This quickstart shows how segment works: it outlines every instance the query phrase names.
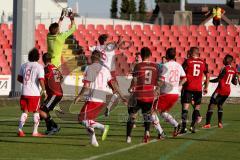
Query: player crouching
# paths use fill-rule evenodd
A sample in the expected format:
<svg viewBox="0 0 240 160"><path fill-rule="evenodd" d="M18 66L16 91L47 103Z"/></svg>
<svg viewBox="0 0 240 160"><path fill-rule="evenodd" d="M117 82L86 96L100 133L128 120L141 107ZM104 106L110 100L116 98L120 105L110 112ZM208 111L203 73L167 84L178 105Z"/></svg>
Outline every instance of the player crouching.
<svg viewBox="0 0 240 160"><path fill-rule="evenodd" d="M226 55L223 61L224 66L225 65L222 69L219 75L216 79L210 80L210 82L215 83L219 82L218 83L218 85L215 91L212 95L208 108L206 116L206 124L202 127L205 128L209 128L211 127L210 123L213 112L213 109L216 104L218 108L218 126L219 128L223 128L222 120L223 112L223 105L226 100L230 94L231 90L230 84L233 83L231 84L237 85L238 78L236 70L231 65L233 61L233 58L230 54Z"/></svg>
<svg viewBox="0 0 240 160"><path fill-rule="evenodd" d="M99 146L98 142L96 138L94 129L97 128L101 130L102 132L102 138L103 142L106 139L109 128L109 125L104 125L95 121L95 120L105 105L107 92L108 88L107 87L108 82L112 83L112 86L115 87L114 81L110 81L111 79L111 75L108 69L104 66L100 64L101 54L102 53L94 49L91 56L92 64L88 66L85 72L86 73L83 82L85 83L84 84L79 94L75 99L74 101L75 105L78 101L83 100L84 100L84 94L87 94L87 99L79 114L79 120L83 126L85 126L89 135L90 135L91 142L90 142L93 146L97 147Z"/></svg>
<svg viewBox="0 0 240 160"><path fill-rule="evenodd" d="M38 129L40 118L38 111L39 111L40 96L40 92L39 83L41 86L42 90L46 98L46 94L44 82L44 71L43 66L38 63L39 57L39 53L37 49L33 49L28 53L28 58L29 62L23 64L20 69L19 75L17 80L21 83L22 83L22 92L20 100L21 109L23 112L20 119L19 123L18 134L19 137L23 137L26 135L23 131L23 127L27 119L28 115L29 112L33 112L33 118L34 124L32 136L36 137L40 137L44 135L38 133Z"/></svg>
<svg viewBox="0 0 240 160"><path fill-rule="evenodd" d="M42 58L45 65L45 69L44 67L45 73L45 83L47 95L47 99L44 102L40 109L40 113L41 119L44 119L46 124L47 129L45 133L48 135L51 135L57 133L60 129L60 128L54 121L50 115L49 112L53 110L56 105L61 101L63 94L62 88L61 86L62 80L63 78L61 73L56 66L51 63L52 56L48 53L45 53Z"/></svg>

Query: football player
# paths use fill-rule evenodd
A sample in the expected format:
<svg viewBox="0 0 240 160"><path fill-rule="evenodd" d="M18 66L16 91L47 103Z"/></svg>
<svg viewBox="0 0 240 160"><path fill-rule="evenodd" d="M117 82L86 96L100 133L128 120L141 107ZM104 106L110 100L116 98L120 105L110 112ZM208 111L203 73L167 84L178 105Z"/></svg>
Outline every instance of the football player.
<svg viewBox="0 0 240 160"><path fill-rule="evenodd" d="M74 21L74 15L71 11L68 15L71 21L71 27L68 31L64 32L60 32L60 25L63 20L64 16L64 12L63 11L60 17L58 23L52 23L49 27L49 32L47 36L47 39L48 53L51 54L52 58L52 65L53 63L56 67L60 67L61 65L61 60L62 50L66 39L76 31L76 25Z"/></svg>
<svg viewBox="0 0 240 160"><path fill-rule="evenodd" d="M141 50L141 54L142 62L139 63L135 65L133 73L133 77L129 91L130 92L136 97L136 104L131 107L128 108L129 118L127 122L127 143L131 143L131 134L133 126L135 122L136 116L136 114L141 108L144 119L144 127L145 129L143 142L147 143L149 141L150 137L150 125L152 121L151 118L151 111L153 103L155 96L154 92L157 90L159 74L158 65L155 63L150 62L151 52L149 48L144 46Z"/></svg>
<svg viewBox="0 0 240 160"><path fill-rule="evenodd" d="M223 105L226 100L230 94L231 90L231 86L230 88L231 83L235 85L237 85L238 79L237 72L235 68L231 66L231 65L233 61L233 56L227 54L224 58L223 62L224 66L221 70L219 76L215 79L209 81L213 83L218 83L218 85L215 91L212 95L210 102L209 106L208 104L208 109L206 115L206 124L202 127L205 128L209 128L211 127L210 123L213 112L214 106L217 105L218 109L218 126L219 128L223 128L222 118L223 116Z"/></svg>
<svg viewBox="0 0 240 160"><path fill-rule="evenodd" d="M160 80L161 78L160 84L161 86L160 91L160 95L158 99L157 107L156 105L158 111L159 111L160 115L165 121L170 123L174 128L173 135L173 137L177 136L180 130L180 124L176 121L172 115L167 112L174 106L174 105L177 101L179 97L179 86L182 86L186 81L186 76L185 72L180 64L175 61L176 53L176 52L175 48L169 48L166 53L166 58L167 62L163 64L163 65L160 72Z"/></svg>
<svg viewBox="0 0 240 160"><path fill-rule="evenodd" d="M191 47L190 50L189 54L189 58L184 61L183 65L183 69L185 70L187 81L184 85L183 88L184 91L182 97L182 104L183 102L182 109L182 126L181 133L186 133L187 131L186 127L187 121L188 110L191 103L192 103L192 99L194 102L194 110L192 114L192 122L190 128L191 133L196 133L195 126L196 123L200 123L201 119L200 111L200 107L202 96L202 87L203 89L203 94L207 94L208 90L209 78L208 67L204 60L200 59L199 50L197 47ZM203 87L202 83L204 74L206 78L205 80L204 87Z"/></svg>
<svg viewBox="0 0 240 160"><path fill-rule="evenodd" d="M40 109L40 113L41 119L45 119L47 129L45 133L49 135L54 134L60 130L60 128L54 121L49 113L51 111L55 108L55 107L61 100L63 96L63 91L61 85L63 78L62 74L61 73L57 67L51 63L52 56L48 53L45 53L42 58L45 65L44 72L45 70L45 83L47 95L47 99L44 102Z"/></svg>
<svg viewBox="0 0 240 160"><path fill-rule="evenodd" d="M113 50L108 50L107 45L108 36L107 34L103 34L99 36L98 41L99 41L99 45L98 46L94 46L89 48L91 50L97 50L101 52L101 62L110 72L112 77L112 81L113 81L117 82L114 84L118 85L116 77L115 64L115 57L116 59L115 51ZM107 105L105 113L105 116L109 116L111 108L113 105L121 95L120 91L117 92L111 85L110 83L108 84L111 89L113 93L112 97L111 97L110 101ZM115 46L121 40L119 36L119 40L116 42Z"/></svg>
<svg viewBox="0 0 240 160"><path fill-rule="evenodd" d="M44 136L38 132L38 128L40 119L39 112L40 104L40 90L39 83L40 85L43 93L45 97L47 97L45 88L44 79L44 70L42 65L38 63L39 58L39 54L38 50L34 48L29 52L28 57L29 62L22 64L20 70L17 81L18 80L21 84L22 82L22 92L20 100L21 109L23 112L20 118L18 130L18 136L20 137L24 137L25 135L24 130L23 132L23 127L28 117L28 113L31 112L33 113L33 117L34 125L33 129L32 136L37 137L39 137Z"/></svg>
<svg viewBox="0 0 240 160"><path fill-rule="evenodd" d="M74 101L75 105L78 101L83 100L84 100L84 94L87 94L87 98L84 105L80 111L79 120L83 126L85 126L90 136L91 142L90 142L93 146L97 147L99 146L95 133L95 128L97 128L101 130L103 134L102 135L102 140L106 139L109 128L109 125L104 125L100 123L95 121L100 112L103 108L106 102L106 96L108 92L107 86L110 82L114 89L118 90L117 88L116 81L112 81L112 77L109 71L109 69L104 66L105 65L100 64L101 58L101 52L97 50L94 50L91 56L92 64L88 66L85 72L85 76L83 80L84 84L84 85L79 94L75 99Z"/></svg>

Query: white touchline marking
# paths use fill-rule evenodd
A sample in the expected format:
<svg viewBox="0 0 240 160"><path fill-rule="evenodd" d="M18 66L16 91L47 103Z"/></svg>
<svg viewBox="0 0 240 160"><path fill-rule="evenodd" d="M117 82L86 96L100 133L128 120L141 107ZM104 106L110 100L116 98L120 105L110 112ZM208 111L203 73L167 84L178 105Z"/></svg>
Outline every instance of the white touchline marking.
<svg viewBox="0 0 240 160"><path fill-rule="evenodd" d="M154 139L147 143L142 143L138 144L125 148L124 148L111 152L98 155L83 159L81 160L95 160L103 157L112 155L127 151L140 147L153 143L158 142L158 140Z"/></svg>
<svg viewBox="0 0 240 160"><path fill-rule="evenodd" d="M56 160L56 159L52 158L53 159L43 158L0 158L0 159L7 160L34 160L32 159L37 160ZM75 159L58 159L58 157L57 160L73 160Z"/></svg>
<svg viewBox="0 0 240 160"><path fill-rule="evenodd" d="M10 119L0 119L0 122L9 121L14 121L19 119L17 118L12 118Z"/></svg>
<svg viewBox="0 0 240 160"><path fill-rule="evenodd" d="M173 151L170 151L172 152L166 154L166 155L161 156L159 160L166 160L171 159L169 158L179 153L180 151L185 150L191 145L196 142L191 140L186 142L185 142L182 144L177 148ZM219 127L216 125L208 129L202 128L196 131L205 130L209 130ZM211 134L211 132L207 134L205 134L199 138L204 138L210 136ZM190 134L192 133L187 132L187 133L179 135L178 136L178 137ZM227 126L229 124L225 123L227 124L223 124L223 126Z"/></svg>

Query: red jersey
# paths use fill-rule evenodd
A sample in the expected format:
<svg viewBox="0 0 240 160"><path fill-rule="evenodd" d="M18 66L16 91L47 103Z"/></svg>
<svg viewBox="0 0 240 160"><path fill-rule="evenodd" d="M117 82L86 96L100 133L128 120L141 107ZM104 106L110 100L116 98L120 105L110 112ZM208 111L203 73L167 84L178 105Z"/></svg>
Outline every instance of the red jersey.
<svg viewBox="0 0 240 160"><path fill-rule="evenodd" d="M61 85L62 77L63 79L61 72L58 70L59 69L52 64L50 64L48 65L44 68L45 74L45 83L46 91L48 96L51 95L62 96L63 94L63 93Z"/></svg>
<svg viewBox="0 0 240 160"><path fill-rule="evenodd" d="M184 90L193 91L202 91L202 86L203 76L204 74L208 74L208 67L206 63L202 59L198 58L189 58L184 61L183 66L184 69L186 74L187 81L184 86Z"/></svg>
<svg viewBox="0 0 240 160"><path fill-rule="evenodd" d="M235 69L232 66L228 65L224 67L223 67L219 75L219 82L216 90L214 91L217 93L223 96L229 96L231 91L230 83L231 85L232 81L234 76L235 78L236 73L237 73Z"/></svg>
<svg viewBox="0 0 240 160"><path fill-rule="evenodd" d="M136 86L134 86L134 92L138 100L145 102L152 102L154 99L154 89L157 84L159 76L158 65L155 63L149 62L145 62L145 61L135 65L133 73L133 77L136 78Z"/></svg>

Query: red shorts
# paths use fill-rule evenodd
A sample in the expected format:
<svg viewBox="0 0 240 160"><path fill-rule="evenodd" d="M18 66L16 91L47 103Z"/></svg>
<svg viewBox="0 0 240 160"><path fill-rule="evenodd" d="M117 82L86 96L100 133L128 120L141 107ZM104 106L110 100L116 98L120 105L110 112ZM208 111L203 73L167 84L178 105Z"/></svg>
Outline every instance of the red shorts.
<svg viewBox="0 0 240 160"><path fill-rule="evenodd" d="M40 100L40 96L21 96L20 100L20 104L21 108L22 111L35 112L39 111L40 105L39 106Z"/></svg>
<svg viewBox="0 0 240 160"><path fill-rule="evenodd" d="M158 111L160 112L169 111L174 105L177 101L179 96L178 94L163 94L165 95L160 95L158 101Z"/></svg>
<svg viewBox="0 0 240 160"><path fill-rule="evenodd" d="M82 108L80 112L79 119L79 121L86 120L94 120L96 119L103 108L104 107L104 103L102 102L97 102L87 101Z"/></svg>

